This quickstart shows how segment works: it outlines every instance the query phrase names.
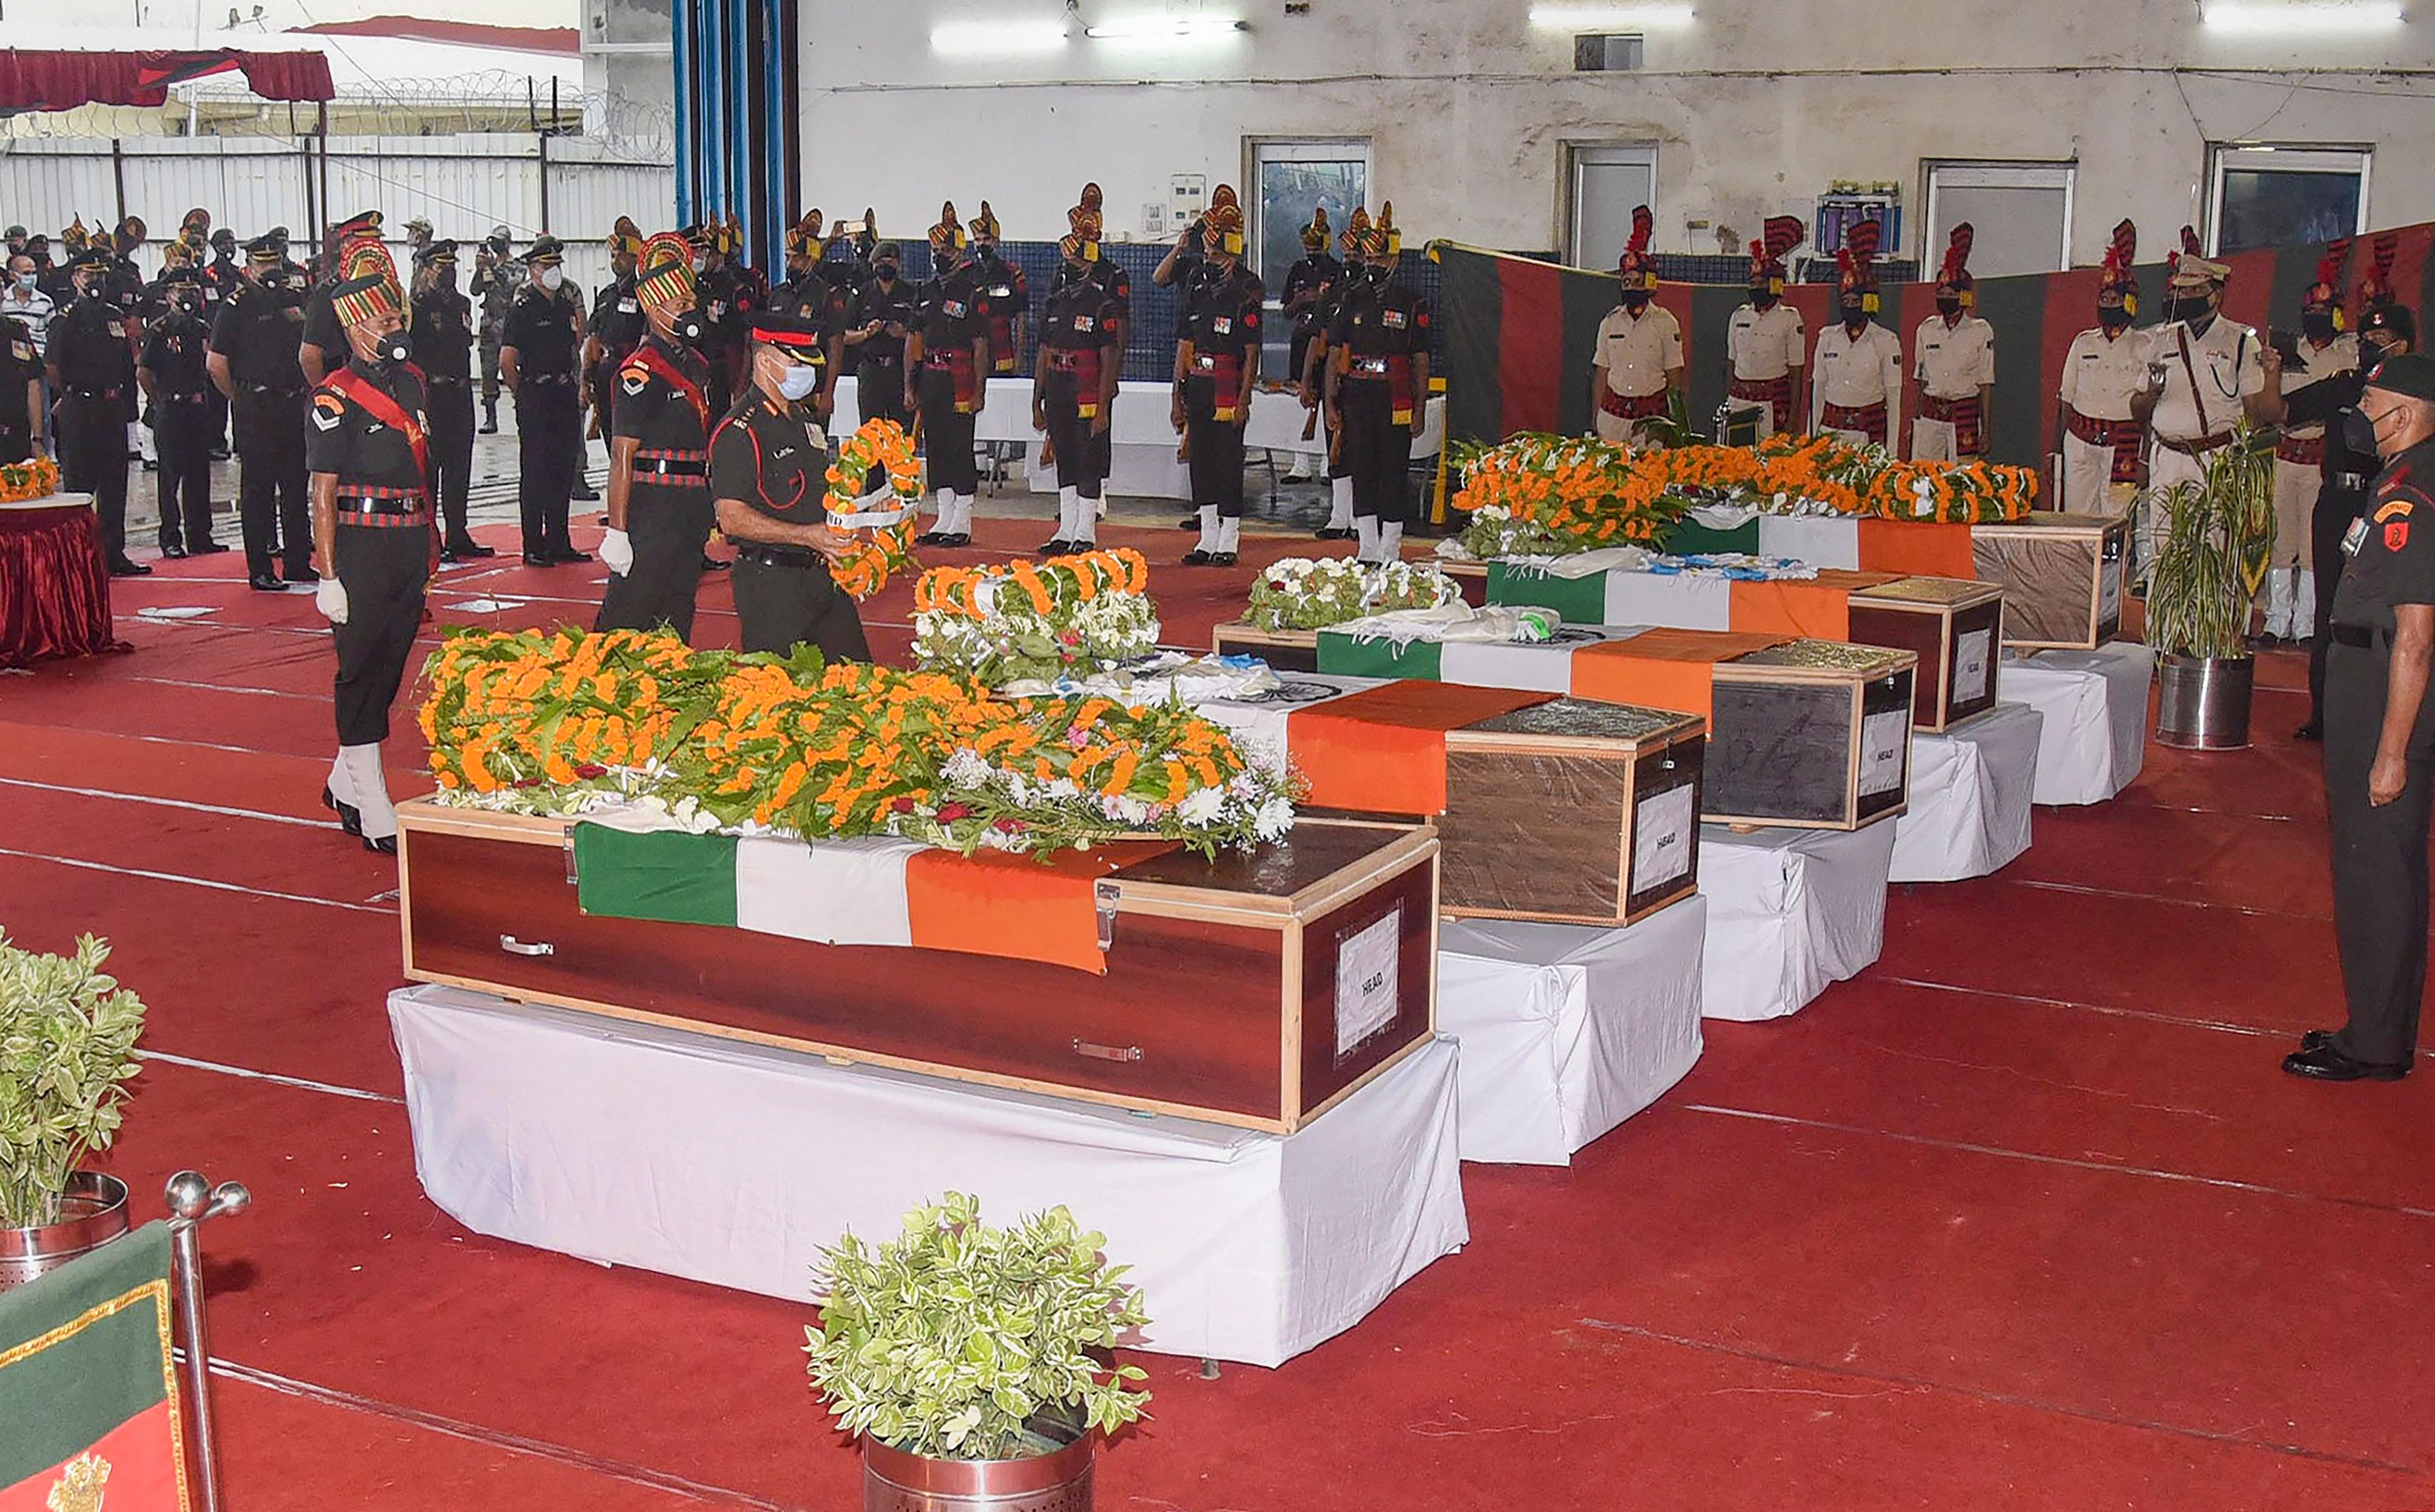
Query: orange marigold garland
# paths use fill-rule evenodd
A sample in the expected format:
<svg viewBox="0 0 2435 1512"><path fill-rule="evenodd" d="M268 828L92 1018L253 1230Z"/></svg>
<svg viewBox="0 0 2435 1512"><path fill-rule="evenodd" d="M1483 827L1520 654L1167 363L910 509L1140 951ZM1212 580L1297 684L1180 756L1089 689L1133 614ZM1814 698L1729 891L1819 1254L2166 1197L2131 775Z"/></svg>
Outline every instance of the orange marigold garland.
<svg viewBox="0 0 2435 1512"><path fill-rule="evenodd" d="M880 591L894 574L917 566L914 546L922 489L920 466L911 437L898 421L881 419L866 421L837 449L826 475L825 507L830 526L850 531L855 549L830 567L832 578L855 600L866 600ZM864 485L874 469L885 472L887 499L865 502Z"/></svg>
<svg viewBox="0 0 2435 1512"><path fill-rule="evenodd" d="M1003 566L968 569L935 568L924 573L915 588L914 659L924 669L967 675L991 687L1083 678L1155 649L1161 630L1154 607L1145 593L1149 569L1137 551L1118 549L1095 551L1037 563L1020 560Z"/></svg>
<svg viewBox="0 0 2435 1512"><path fill-rule="evenodd" d="M693 650L664 634L454 631L425 666L430 690L420 714L442 803L560 815L622 802L659 809L694 829L762 827L814 839L892 833L958 849L1052 851L1119 834L1155 833L1207 851L1280 837L1293 821L1286 776L1254 765L1219 727L1179 707L1128 708L1105 697L999 699L962 677L824 661L815 649L789 658Z"/></svg>
<svg viewBox="0 0 2435 1512"><path fill-rule="evenodd" d="M0 503L13 504L46 497L59 491L60 472L55 462L46 457L33 457L21 462L0 465Z"/></svg>

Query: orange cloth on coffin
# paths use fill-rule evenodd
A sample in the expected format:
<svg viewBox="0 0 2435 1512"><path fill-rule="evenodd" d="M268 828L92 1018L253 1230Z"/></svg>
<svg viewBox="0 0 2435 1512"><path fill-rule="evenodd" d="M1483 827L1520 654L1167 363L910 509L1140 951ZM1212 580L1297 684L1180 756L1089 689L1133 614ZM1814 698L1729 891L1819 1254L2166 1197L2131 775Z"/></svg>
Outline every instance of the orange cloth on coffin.
<svg viewBox="0 0 2435 1512"><path fill-rule="evenodd" d="M1099 947L1095 882L1123 867L1177 848L1170 841L1105 843L1086 851L1061 851L1046 859L986 850L968 858L944 850L928 850L910 857L905 870L910 942L916 947L1039 961L1104 975L1107 962Z"/></svg>
<svg viewBox="0 0 2435 1512"><path fill-rule="evenodd" d="M1580 647L1571 660L1571 689L1573 696L1681 712L1712 721L1713 664L1783 644L1795 637L1772 633L1652 628L1630 637Z"/></svg>
<svg viewBox="0 0 2435 1512"><path fill-rule="evenodd" d="M1310 805L1364 812L1434 816L1446 807L1444 732L1554 698L1549 693L1408 680L1391 682L1293 712L1288 717L1288 750L1310 785L1305 800Z"/></svg>
<svg viewBox="0 0 2435 1512"><path fill-rule="evenodd" d="M1814 579L1734 580L1731 584L1730 619L1732 629L1835 641L1849 641L1848 597L1854 591L1897 580L1901 575L1822 568Z"/></svg>
<svg viewBox="0 0 2435 1512"><path fill-rule="evenodd" d="M1857 557L1862 571L1976 580L1973 526L1962 523L1909 522L1865 517L1857 521Z"/></svg>

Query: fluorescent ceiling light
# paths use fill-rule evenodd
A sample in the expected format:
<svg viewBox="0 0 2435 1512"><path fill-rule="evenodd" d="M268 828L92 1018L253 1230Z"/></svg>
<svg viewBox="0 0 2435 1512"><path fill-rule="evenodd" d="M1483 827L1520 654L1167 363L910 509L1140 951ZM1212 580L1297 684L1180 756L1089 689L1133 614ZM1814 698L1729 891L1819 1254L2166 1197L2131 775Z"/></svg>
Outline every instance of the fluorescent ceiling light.
<svg viewBox="0 0 2435 1512"><path fill-rule="evenodd" d="M1530 24L1538 28L1581 33L1689 26L1695 18L1693 6L1683 3L1648 3L1598 6L1568 5L1534 5L1529 13Z"/></svg>
<svg viewBox="0 0 2435 1512"><path fill-rule="evenodd" d="M1227 17L1148 14L1118 18L1087 26L1085 35L1095 40L1214 39L1232 35L1246 29L1242 20Z"/></svg>
<svg viewBox="0 0 2435 1512"><path fill-rule="evenodd" d="M2202 25L2210 30L2241 33L2283 33L2297 38L2311 33L2377 31L2398 26L2405 19L2399 0L2204 0L2202 10Z"/></svg>
<svg viewBox="0 0 2435 1512"><path fill-rule="evenodd" d="M941 25L931 31L930 43L934 53L951 56L1003 56L1054 52L1064 44L1067 33L1066 22L1060 20L958 23Z"/></svg>

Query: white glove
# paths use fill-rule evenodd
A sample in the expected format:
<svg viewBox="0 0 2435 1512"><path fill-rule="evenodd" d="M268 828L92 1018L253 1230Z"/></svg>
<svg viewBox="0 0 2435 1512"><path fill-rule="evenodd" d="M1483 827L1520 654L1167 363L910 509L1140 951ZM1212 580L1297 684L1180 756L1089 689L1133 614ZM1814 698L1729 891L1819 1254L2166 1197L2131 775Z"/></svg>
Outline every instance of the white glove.
<svg viewBox="0 0 2435 1512"><path fill-rule="evenodd" d="M324 576L319 579L315 595L316 608L335 626L347 624L349 615L349 598L343 583L335 576Z"/></svg>
<svg viewBox="0 0 2435 1512"><path fill-rule="evenodd" d="M627 531L613 528L606 531L597 555L614 576L624 576L629 574L634 562L634 554Z"/></svg>

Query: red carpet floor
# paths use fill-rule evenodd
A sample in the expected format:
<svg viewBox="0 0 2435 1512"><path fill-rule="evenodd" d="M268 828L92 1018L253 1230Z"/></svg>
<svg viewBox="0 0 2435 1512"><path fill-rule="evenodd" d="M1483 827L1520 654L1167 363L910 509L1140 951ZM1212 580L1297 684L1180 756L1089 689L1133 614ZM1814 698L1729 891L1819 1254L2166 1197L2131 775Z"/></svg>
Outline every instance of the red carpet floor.
<svg viewBox="0 0 2435 1512"><path fill-rule="evenodd" d="M2284 654L2262 666L2258 748L2202 760L2151 749L2145 778L2109 806L2037 813L2034 849L1995 879L1894 891L1882 963L1785 1023L1710 1026L1706 1057L1675 1092L1559 1171L1466 1167L1473 1244L1410 1281L1361 1327L1274 1372L1148 1358L1158 1417L1102 1461L1101 1506L1199 1512L1405 1508L2435 1509L2435 1076L2363 1089L2293 1084L2274 1065L2298 1031L2339 1017L2316 751L2283 739L2303 710L2300 662ZM0 923L20 944L58 950L87 929L115 941L114 968L153 1004L149 1064L113 1167L147 1194L181 1164L250 1182L257 1207L208 1234L229 1505L245 1512L454 1507L844 1509L858 1504L857 1467L803 1385L800 1308L479 1239L430 1206L419 1190L381 1000L397 979L395 868L342 837L316 800L330 754L329 645L307 595L253 595L220 557L116 586L128 654L0 678ZM438 620L515 627L589 620L600 568L533 570L509 557L445 575ZM1174 533L1110 530L1151 552L1169 641L1196 644L1240 605L1250 567L1307 544L1284 536L1247 541L1245 569L1183 571ZM901 584L865 609L882 656L902 655L910 598ZM728 587L714 576L703 590L702 639L734 644ZM1038 522L983 520L977 560L1037 538ZM389 759L406 791L424 754L402 717Z"/></svg>

